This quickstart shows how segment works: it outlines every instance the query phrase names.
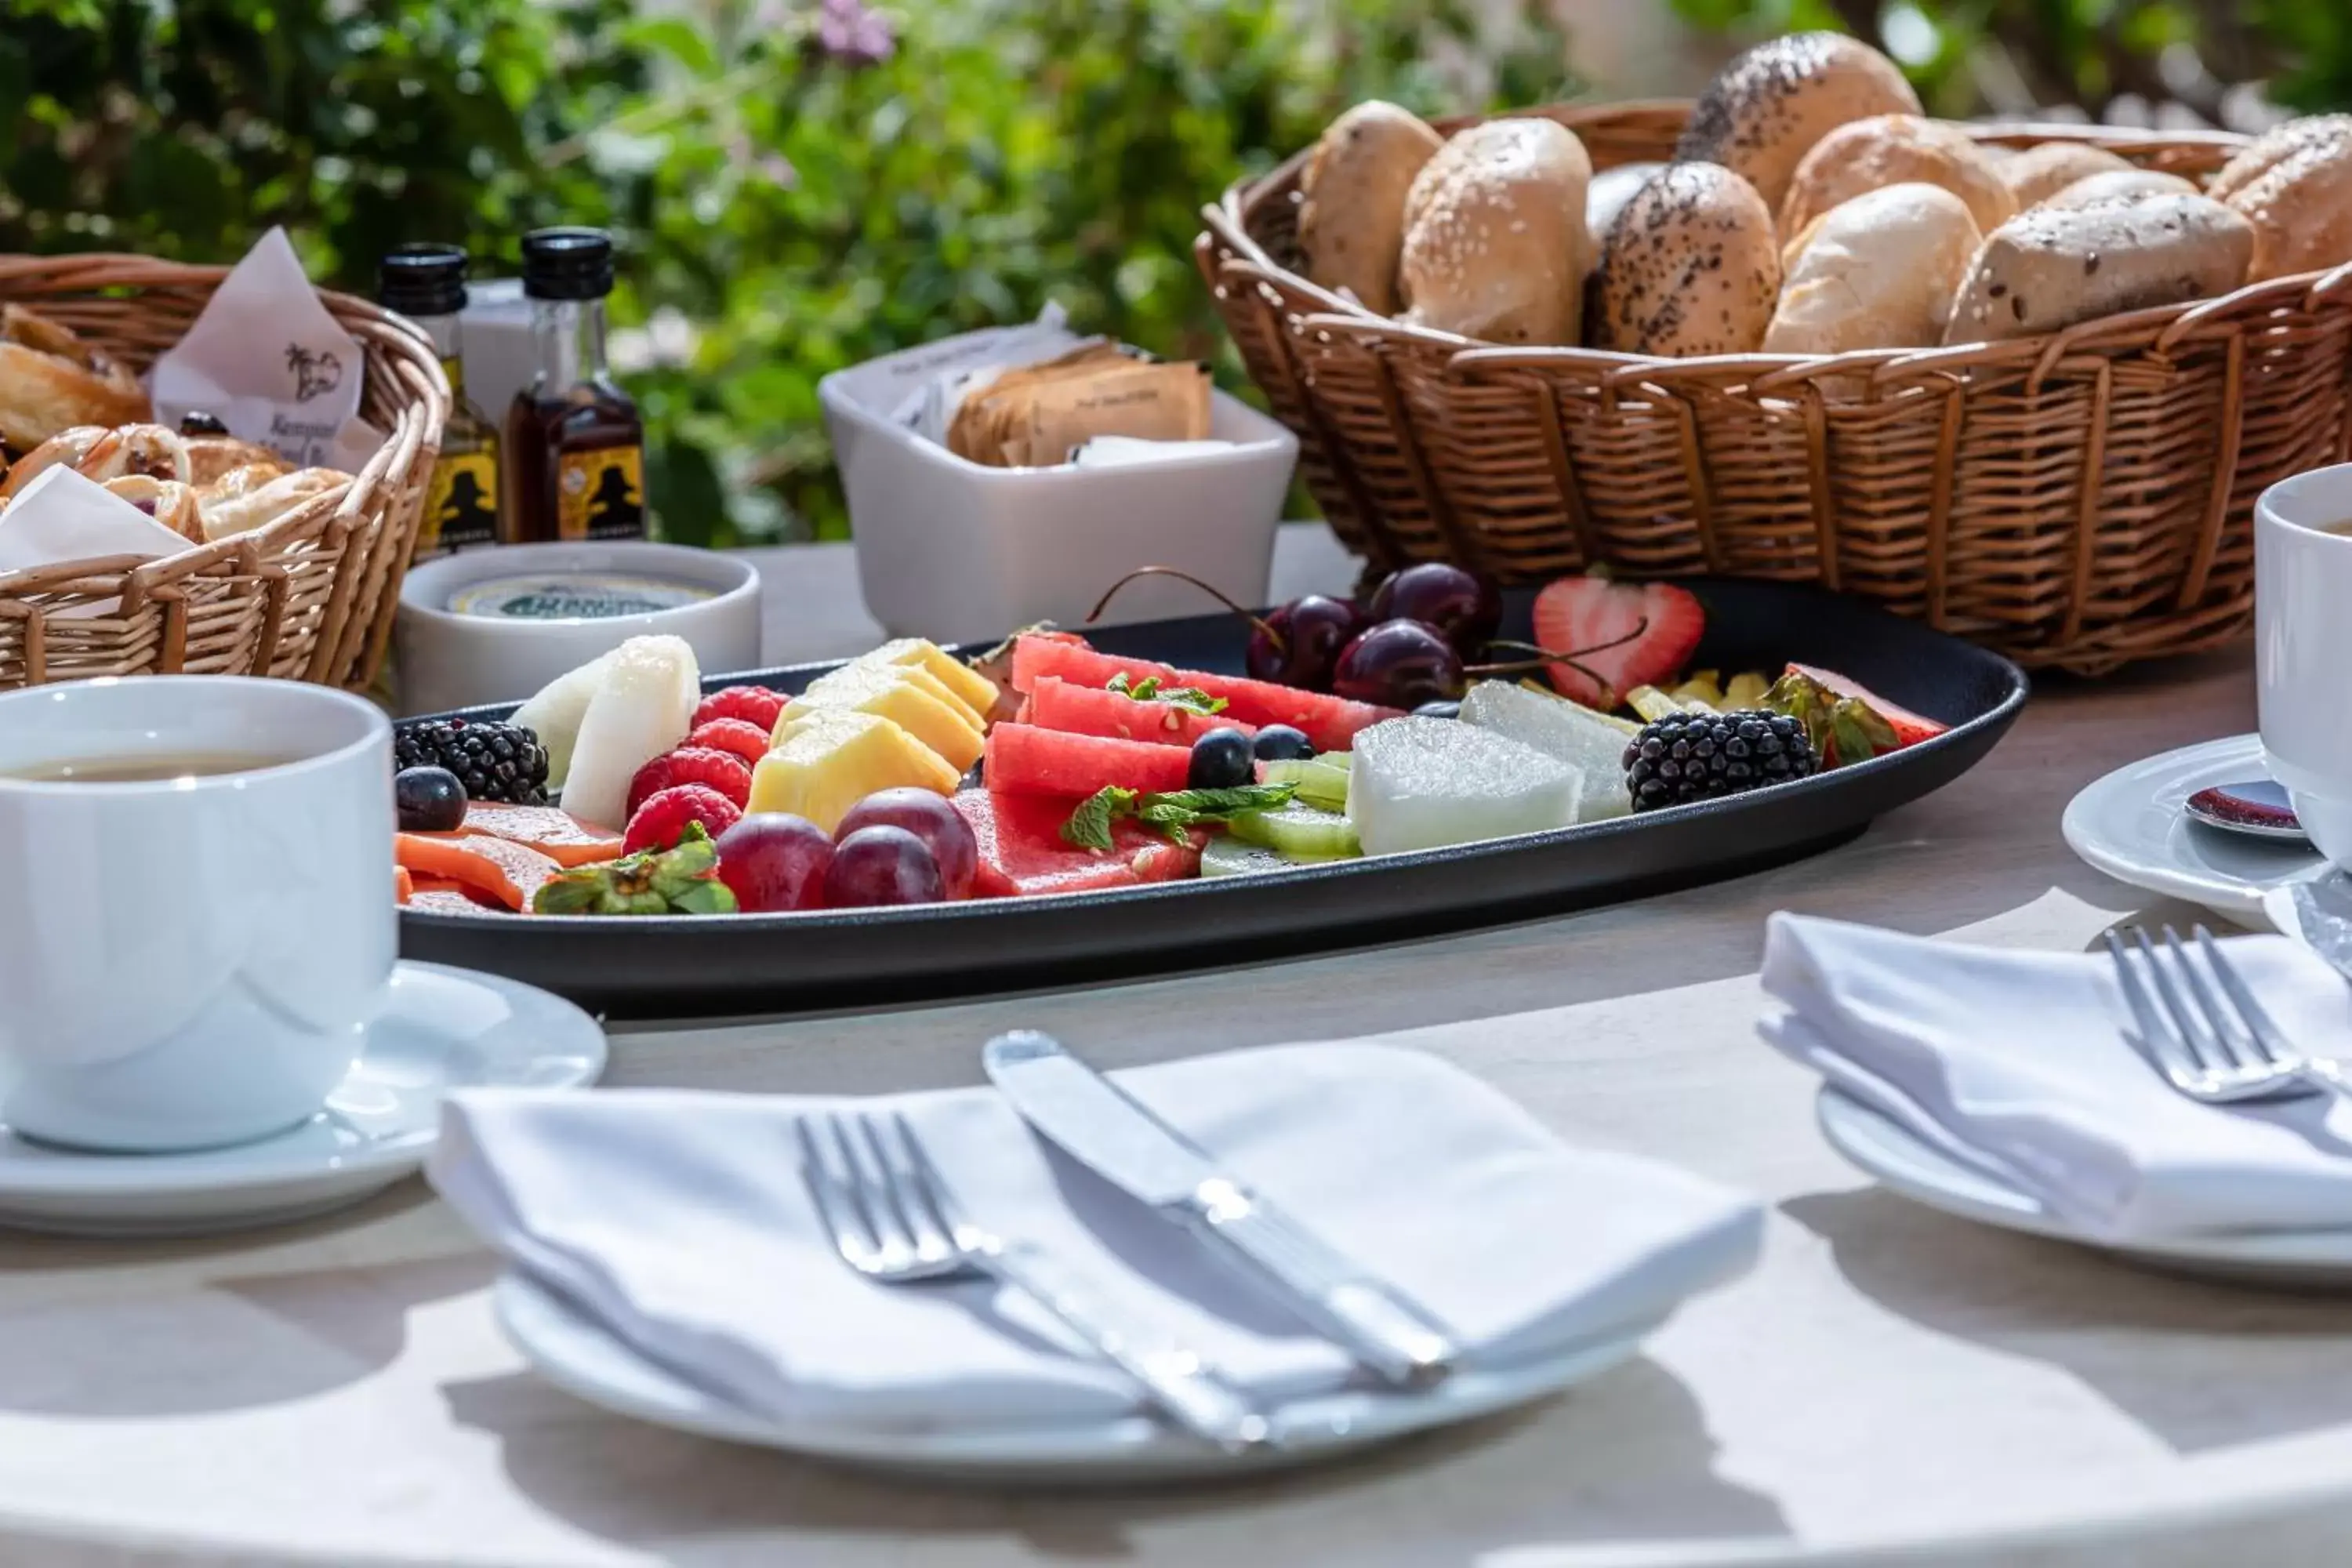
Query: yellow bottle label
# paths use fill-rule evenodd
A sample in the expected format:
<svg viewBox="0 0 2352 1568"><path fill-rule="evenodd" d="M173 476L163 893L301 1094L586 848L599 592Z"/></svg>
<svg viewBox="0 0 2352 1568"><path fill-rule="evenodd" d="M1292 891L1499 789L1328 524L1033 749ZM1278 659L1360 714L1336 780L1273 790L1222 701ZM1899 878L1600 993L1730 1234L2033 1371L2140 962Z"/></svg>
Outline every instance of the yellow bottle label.
<svg viewBox="0 0 2352 1568"><path fill-rule="evenodd" d="M491 542L496 537L499 479L496 457L489 451L443 455L436 459L428 488L416 548L418 553Z"/></svg>
<svg viewBox="0 0 2352 1568"><path fill-rule="evenodd" d="M642 538L645 532L642 449L634 445L559 454L556 491L558 538L566 541L591 538Z"/></svg>

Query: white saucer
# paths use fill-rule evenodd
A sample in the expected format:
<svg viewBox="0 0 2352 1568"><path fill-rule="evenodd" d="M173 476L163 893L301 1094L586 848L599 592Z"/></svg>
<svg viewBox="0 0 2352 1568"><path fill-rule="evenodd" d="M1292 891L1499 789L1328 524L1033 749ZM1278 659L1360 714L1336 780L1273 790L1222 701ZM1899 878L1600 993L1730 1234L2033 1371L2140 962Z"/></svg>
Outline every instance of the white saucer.
<svg viewBox="0 0 2352 1568"><path fill-rule="evenodd" d="M788 1423L742 1408L660 1369L557 1294L510 1270L493 1294L499 1321L509 1337L544 1377L581 1399L624 1415L696 1434L877 1468L977 1483L1102 1484L1260 1471L1327 1459L1419 1431L1474 1419L1554 1394L1633 1357L1655 1322L1609 1339L1589 1341L1508 1368L1464 1367L1432 1391L1351 1390L1291 1402L1273 1413L1286 1435L1284 1447L1233 1455L1139 1414L1113 1420L948 1429L858 1427L836 1423Z"/></svg>
<svg viewBox="0 0 2352 1568"><path fill-rule="evenodd" d="M194 1234L292 1220L355 1203L417 1170L437 1137L440 1100L448 1089L487 1086L572 1087L593 1082L607 1061L606 1039L595 1021L570 1002L516 981L435 964L402 961L396 967L385 1012L369 1030L361 1059L320 1114L297 1128L266 1139L220 1149L155 1155L91 1154L26 1141L0 1127L0 1226L101 1237Z"/></svg>
<svg viewBox="0 0 2352 1568"><path fill-rule="evenodd" d="M2128 764L2089 784L2067 805L2061 828L2067 844L2089 865L2127 884L2203 906L2235 922L2258 930L2270 926L2263 900L2273 889L2320 871L2326 863L2306 846L2272 844L2195 823L2181 809L2188 797L2205 788L2267 775L2258 736L2248 734L2189 746Z"/></svg>
<svg viewBox="0 0 2352 1568"><path fill-rule="evenodd" d="M1954 1161L1874 1107L1832 1088L1823 1087L1815 1103L1819 1126L1832 1147L1890 1190L1932 1208L1967 1219L2103 1250L2172 1272L2258 1284L2341 1289L2352 1285L2352 1230L2273 1232L2175 1239L2123 1246L2087 1237L2049 1211L2038 1199Z"/></svg>

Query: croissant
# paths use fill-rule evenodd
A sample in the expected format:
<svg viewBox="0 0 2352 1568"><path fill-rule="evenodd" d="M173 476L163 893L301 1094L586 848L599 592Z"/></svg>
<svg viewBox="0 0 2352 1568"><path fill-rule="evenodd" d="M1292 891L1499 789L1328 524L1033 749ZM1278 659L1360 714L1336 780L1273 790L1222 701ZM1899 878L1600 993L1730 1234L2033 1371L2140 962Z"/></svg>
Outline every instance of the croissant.
<svg viewBox="0 0 2352 1568"><path fill-rule="evenodd" d="M129 370L93 350L70 330L13 303L0 307L0 442L24 452L76 426L112 426L151 417L151 403Z"/></svg>
<svg viewBox="0 0 2352 1568"><path fill-rule="evenodd" d="M187 482L191 470L186 445L177 434L160 425L137 424L113 428L83 426L67 428L34 447L10 468L5 483L0 483L0 499L12 498L41 472L63 463L86 477L101 482L130 474Z"/></svg>
<svg viewBox="0 0 2352 1568"><path fill-rule="evenodd" d="M270 523L314 498L349 482L351 476L334 469L312 468L278 475L252 489L231 494L216 485L199 500L205 539L214 541L251 531Z"/></svg>
<svg viewBox="0 0 2352 1568"><path fill-rule="evenodd" d="M153 516L158 521L194 542L205 542L204 524L194 489L185 483L141 474L118 477L105 481L105 489Z"/></svg>

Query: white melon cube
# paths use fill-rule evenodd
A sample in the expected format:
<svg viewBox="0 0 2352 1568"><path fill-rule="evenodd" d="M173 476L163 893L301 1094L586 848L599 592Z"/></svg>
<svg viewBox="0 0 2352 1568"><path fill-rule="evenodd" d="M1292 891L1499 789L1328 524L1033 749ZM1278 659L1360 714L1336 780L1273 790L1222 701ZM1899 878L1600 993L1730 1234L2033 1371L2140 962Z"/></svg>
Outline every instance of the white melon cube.
<svg viewBox="0 0 2352 1568"><path fill-rule="evenodd" d="M1484 681L1473 685L1461 703L1461 721L1545 752L1578 769L1583 782L1576 820L1589 823L1630 814L1633 804L1623 781L1622 755L1630 739L1626 733L1580 705L1503 681Z"/></svg>
<svg viewBox="0 0 2352 1568"><path fill-rule="evenodd" d="M1577 770L1558 759L1482 728L1452 720L1405 718L1377 724L1357 734L1351 756L1349 811L1367 855L1406 852L1565 826L1576 821L1581 779Z"/></svg>

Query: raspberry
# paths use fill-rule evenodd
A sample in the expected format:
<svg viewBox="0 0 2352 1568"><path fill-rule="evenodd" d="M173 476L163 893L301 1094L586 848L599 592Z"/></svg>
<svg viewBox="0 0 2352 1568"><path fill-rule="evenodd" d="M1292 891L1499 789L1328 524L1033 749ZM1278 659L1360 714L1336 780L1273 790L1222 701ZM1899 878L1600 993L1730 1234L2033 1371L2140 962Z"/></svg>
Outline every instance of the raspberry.
<svg viewBox="0 0 2352 1568"><path fill-rule="evenodd" d="M715 720L725 719L740 720L758 726L763 735L772 732L779 714L790 699L783 693L755 686L729 687L704 698L693 714L692 728L698 729Z"/></svg>
<svg viewBox="0 0 2352 1568"><path fill-rule="evenodd" d="M751 767L731 752L700 748L682 747L647 763L632 779L625 804L632 819L639 806L654 794L675 785L691 784L708 786L740 808L748 803L751 779Z"/></svg>
<svg viewBox="0 0 2352 1568"><path fill-rule="evenodd" d="M769 750L770 732L749 721L736 719L719 719L698 724L684 743L686 747L722 751L739 757L748 765L755 767Z"/></svg>
<svg viewBox="0 0 2352 1568"><path fill-rule="evenodd" d="M741 817L740 807L716 790L699 784L682 784L657 790L632 813L625 837L624 852L630 855L647 848L669 849L677 844L689 823L699 822L715 839Z"/></svg>

